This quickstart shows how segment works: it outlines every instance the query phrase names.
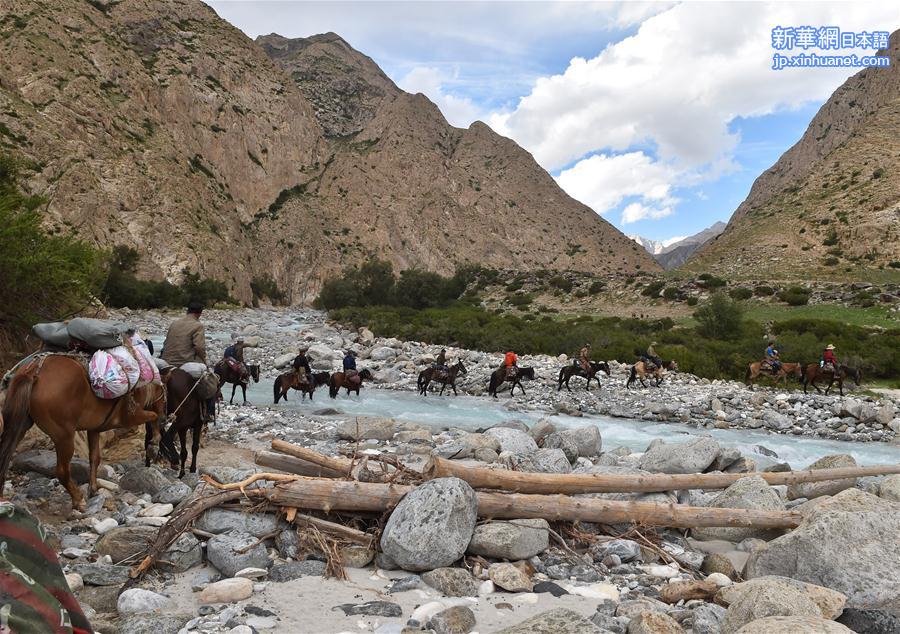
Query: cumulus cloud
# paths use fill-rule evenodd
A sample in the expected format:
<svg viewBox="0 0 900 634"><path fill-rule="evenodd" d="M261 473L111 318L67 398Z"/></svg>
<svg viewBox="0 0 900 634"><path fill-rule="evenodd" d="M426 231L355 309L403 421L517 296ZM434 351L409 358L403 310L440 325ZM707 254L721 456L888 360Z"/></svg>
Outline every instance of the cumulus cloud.
<svg viewBox="0 0 900 634"><path fill-rule="evenodd" d="M670 215L674 212L671 207L657 208L650 207L638 202L634 202L626 206L622 214L621 221L624 225L647 219L659 219Z"/></svg>
<svg viewBox="0 0 900 634"><path fill-rule="evenodd" d="M436 104L450 124L459 127L467 127L474 121L479 118L479 109L470 99L453 95L446 92L444 85L448 78L438 69L430 67L416 67L398 81L398 86L407 92L424 94Z"/></svg>

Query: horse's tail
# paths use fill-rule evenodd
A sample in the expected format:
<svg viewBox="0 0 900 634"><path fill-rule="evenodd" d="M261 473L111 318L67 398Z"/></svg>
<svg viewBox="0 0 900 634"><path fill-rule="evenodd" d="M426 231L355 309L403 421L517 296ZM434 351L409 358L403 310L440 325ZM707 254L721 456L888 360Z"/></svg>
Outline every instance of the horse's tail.
<svg viewBox="0 0 900 634"><path fill-rule="evenodd" d="M751 377L752 369L752 365L754 364L749 364L747 368L747 370L745 374L745 382L749 382Z"/></svg>
<svg viewBox="0 0 900 634"><path fill-rule="evenodd" d="M637 374L636 371L636 367L637 366L633 365L630 371L630 375L626 383L626 387L628 387L633 383L636 378Z"/></svg>
<svg viewBox="0 0 900 634"><path fill-rule="evenodd" d="M33 424L30 414L30 404L33 385L37 377L36 373L29 371L21 371L12 378L2 410L3 429L0 438L0 491L3 488L11 461L16 448L24 435Z"/></svg>
<svg viewBox="0 0 900 634"><path fill-rule="evenodd" d="M274 382L273 391L274 403L277 404L279 400L280 396L281 389L282 377L279 375Z"/></svg>

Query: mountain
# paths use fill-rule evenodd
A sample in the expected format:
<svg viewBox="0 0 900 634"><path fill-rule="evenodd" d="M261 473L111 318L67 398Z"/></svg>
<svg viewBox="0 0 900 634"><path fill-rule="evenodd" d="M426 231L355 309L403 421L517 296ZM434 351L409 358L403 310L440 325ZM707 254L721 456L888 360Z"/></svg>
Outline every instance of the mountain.
<svg viewBox="0 0 900 634"><path fill-rule="evenodd" d="M391 260L398 269L416 267L447 273L466 261L502 268L578 270L599 273L659 269L645 252L585 206L568 197L526 151L477 122L465 130L451 127L427 97L404 93L370 60L333 33L293 41L272 34L253 42L199 0L0 0L0 147L25 159L29 191L47 197L46 223L54 231L71 231L103 247L124 244L139 249L141 275L177 281L186 269L225 281L240 299L249 300L252 277L270 274L293 302L312 300L324 279L373 255Z"/></svg>
<svg viewBox="0 0 900 634"><path fill-rule="evenodd" d="M689 271L717 273L731 277L837 279L871 280L900 278L900 208L900 76L900 31L891 34L889 50L878 52L890 57L890 67L863 69L843 83L818 111L801 139L755 181L746 200L737 208L723 233L693 254L684 267Z"/></svg>
<svg viewBox="0 0 900 634"><path fill-rule="evenodd" d="M706 229L691 236L683 238L674 238L669 240L661 241L646 238L636 235L629 235L628 237L643 247L665 270L671 270L683 264L692 253L703 244L721 233L727 225L722 222L717 222Z"/></svg>

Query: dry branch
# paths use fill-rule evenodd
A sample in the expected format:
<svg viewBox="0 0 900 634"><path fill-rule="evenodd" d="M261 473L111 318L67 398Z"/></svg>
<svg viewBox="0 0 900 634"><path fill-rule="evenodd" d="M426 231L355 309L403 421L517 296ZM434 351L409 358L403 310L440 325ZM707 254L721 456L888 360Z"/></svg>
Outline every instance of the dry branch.
<svg viewBox="0 0 900 634"><path fill-rule="evenodd" d="M260 466L293 474L315 477L341 478L346 476L346 471L339 471L327 468L311 462L292 456L280 453L265 451L256 452L255 459L255 463Z"/></svg>
<svg viewBox="0 0 900 634"><path fill-rule="evenodd" d="M648 525L678 527L729 527L794 528L800 523L801 515L797 512L697 507L639 502L629 502L571 497L563 495L535 495L477 492L478 516L498 519L543 518L549 521L582 521L614 524L635 522ZM270 501L281 506L314 509L327 512L338 511L360 511L381 512L392 509L413 487L385 484L327 480L305 479L278 485L267 492Z"/></svg>
<svg viewBox="0 0 900 634"><path fill-rule="evenodd" d="M328 533L366 547L372 547L374 539L373 536L353 528L318 518L298 513L293 520L296 524L313 526L323 532Z"/></svg>
<svg viewBox="0 0 900 634"><path fill-rule="evenodd" d="M522 472L466 466L434 455L423 471L424 478L456 477L466 481L475 489L499 489L516 492L540 494L564 493L655 492L691 489L724 489L742 478L753 476L763 477L770 485L777 485L845 479L866 476L900 473L900 465L888 465L782 472L765 472L698 474L660 474L638 475L612 474L553 474Z"/></svg>
<svg viewBox="0 0 900 634"><path fill-rule="evenodd" d="M341 477L349 477L353 466L353 461L344 458L336 457L329 457L310 449L280 440L272 440L272 450L280 452L341 474Z"/></svg>

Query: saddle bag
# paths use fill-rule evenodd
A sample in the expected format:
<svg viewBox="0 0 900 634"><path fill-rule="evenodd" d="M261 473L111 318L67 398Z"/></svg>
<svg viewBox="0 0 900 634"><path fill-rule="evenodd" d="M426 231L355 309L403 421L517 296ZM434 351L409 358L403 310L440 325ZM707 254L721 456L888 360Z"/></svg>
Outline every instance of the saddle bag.
<svg viewBox="0 0 900 634"><path fill-rule="evenodd" d="M122 355L113 355L111 351L99 350L93 354L88 365L88 374L92 390L98 398L107 399L114 399L125 395L131 389L136 386L140 374L140 370L136 360L128 354L127 349L122 348L129 359L124 359Z"/></svg>
<svg viewBox="0 0 900 634"><path fill-rule="evenodd" d="M185 372L195 379L200 379L208 370L207 366L203 363L199 362L189 362L182 365L178 368Z"/></svg>
<svg viewBox="0 0 900 634"><path fill-rule="evenodd" d="M200 377L196 390L201 399L207 400L216 396L219 386L219 382L218 375L212 372L207 372Z"/></svg>
<svg viewBox="0 0 900 634"><path fill-rule="evenodd" d="M134 331L134 328L125 323L106 320L83 318L75 318L68 322L67 329L69 337L82 341L91 348L99 350L113 348L123 345L126 339L126 334Z"/></svg>
<svg viewBox="0 0 900 634"><path fill-rule="evenodd" d="M44 344L55 348L68 349L70 340L67 325L63 322L54 322L50 323L39 323L33 326L32 331Z"/></svg>

